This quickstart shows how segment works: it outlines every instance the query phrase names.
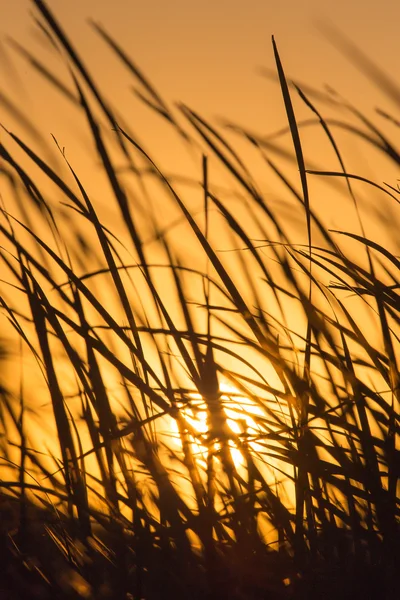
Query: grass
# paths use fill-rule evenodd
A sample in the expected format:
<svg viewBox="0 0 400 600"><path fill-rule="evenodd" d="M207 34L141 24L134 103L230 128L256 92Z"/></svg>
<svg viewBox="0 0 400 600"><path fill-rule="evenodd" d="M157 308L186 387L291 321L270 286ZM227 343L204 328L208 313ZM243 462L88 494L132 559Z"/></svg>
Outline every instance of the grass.
<svg viewBox="0 0 400 600"><path fill-rule="evenodd" d="M199 181L188 181L200 201L194 210L181 192L178 178L166 175L101 92L59 23L42 0L35 0L39 25L70 71L69 85L18 44L15 48L69 101L77 106L92 138L92 148L124 229L114 231L103 219L74 162L57 142L38 151L11 131L4 132L0 146L1 176L5 183L1 209L2 315L4 324L3 381L0 406L2 472L0 498L2 571L0 589L4 598L202 598L398 598L399 498L398 414L399 259L392 251L366 235L357 197L360 190L389 197L396 210L400 190L348 172L333 132L340 127L397 165L400 154L380 129L341 98L296 85L286 78L277 45L272 41L278 80L293 147L286 156L297 161L296 180L272 157L283 153L276 143L232 124L228 126L251 145L282 185L303 222L302 244L294 242L288 219L265 196L228 136L184 104L172 110L109 33L94 23L95 30L130 72L140 98L172 127L198 165ZM329 230L313 207L310 183L319 177L339 184L358 215L359 232ZM293 109L293 98L302 102L334 152L339 171L308 169L302 146L302 127ZM333 101L357 120L357 125L324 117L314 102ZM217 162L231 176L234 201L212 181ZM378 83L384 81L363 56L362 65ZM166 228L164 213L176 218ZM221 239L231 248L221 253Z"/></svg>

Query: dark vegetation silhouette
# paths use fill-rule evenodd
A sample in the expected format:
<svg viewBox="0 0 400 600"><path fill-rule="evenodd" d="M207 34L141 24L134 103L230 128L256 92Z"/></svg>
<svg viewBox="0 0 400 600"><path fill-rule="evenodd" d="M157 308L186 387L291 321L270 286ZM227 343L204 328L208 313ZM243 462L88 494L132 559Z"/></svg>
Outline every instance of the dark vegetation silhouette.
<svg viewBox="0 0 400 600"><path fill-rule="evenodd" d="M126 233L125 237L104 224L74 162L54 139L55 159L44 141L40 153L11 131L3 131L0 147L2 192L1 243L2 314L25 353L31 353L46 383L59 450L55 453L36 438L32 425L36 414L40 420L45 401L35 389L8 381L5 370L21 360L8 339L1 357L4 370L0 407L2 475L0 481L1 598L185 599L398 598L399 449L399 258L365 234L360 216L360 233L328 230L314 209L309 189L310 178L331 178L358 210L355 183L399 202L399 189L348 172L333 132L340 127L399 165L399 153L377 126L332 92L318 92L287 80L274 39L273 50L288 126L294 152L285 156L274 138L264 138L233 124L228 126L254 147L302 211L304 244L294 244L285 219L265 198L244 162L223 133L186 105L170 108L108 31L96 24L92 26L133 76L139 97L170 125L199 163L199 181L188 182L202 191L202 214L193 213L182 198L178 178L164 174L99 89L59 23L42 0L35 0L39 25L71 75L68 85L23 47L13 45L48 82L81 111L93 139L93 152L112 194ZM336 156L339 171L307 170L302 148L301 127L320 126ZM186 256L174 227L161 228L148 186L150 179L174 208L193 254ZM230 202L211 182L210 159L220 162L235 182L236 203ZM400 91L360 54L352 56L397 103ZM359 125L325 119L315 104L338 103ZM217 215L238 251L220 253L212 223ZM298 124L291 102L296 93L310 110L310 121ZM274 157L295 158L299 179L293 180ZM44 180L62 196L62 204L49 200ZM144 201L136 201L125 174L130 173ZM8 209L8 189L18 205L18 216ZM365 327L365 313L376 328L374 341ZM203 430L194 423L201 412L206 415ZM245 207L246 220L235 212L238 201ZM294 331L290 313L298 313L300 325ZM16 115L12 102L1 95L1 102ZM67 379L74 379L74 393L67 392ZM357 259L345 248L351 240ZM27 132L35 131L25 114ZM399 123L381 110L396 128ZM236 427L229 422L234 411ZM226 392L222 380L232 385Z"/></svg>

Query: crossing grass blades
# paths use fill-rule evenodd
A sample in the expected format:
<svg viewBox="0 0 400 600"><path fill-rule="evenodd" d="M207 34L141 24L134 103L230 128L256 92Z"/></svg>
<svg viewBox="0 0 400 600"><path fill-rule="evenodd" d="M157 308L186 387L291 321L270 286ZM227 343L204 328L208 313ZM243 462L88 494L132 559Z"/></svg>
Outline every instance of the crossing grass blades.
<svg viewBox="0 0 400 600"><path fill-rule="evenodd" d="M346 171L345 161L335 140L335 127L340 127L399 166L400 154L380 129L349 104L334 98L359 125L325 119L316 106L333 100L331 95L293 84L286 78L275 40L271 41L290 143L285 154L277 142L236 126L217 128L186 105L170 108L108 31L94 22L93 29L127 70L138 96L171 128L198 165L198 177L189 181L164 172L96 83L59 22L42 0L34 0L37 22L68 76L65 81L16 41L12 46L76 110L92 139L91 152L124 232L110 228L74 159L56 138L49 140L3 95L1 101L27 129L26 141L6 128L1 135L1 302L3 322L8 324L2 344L0 517L1 521L1 598L169 599L398 598L399 516L399 259L388 249L366 236L360 216L360 232L330 231L314 209L309 181L319 178L331 181L357 210L357 190L389 197L395 215L400 197L397 186L383 185ZM230 140L233 129L265 163L266 174L279 183L301 217L302 244L297 243L279 206L266 197ZM337 158L338 171L307 170L301 142L302 125L296 121L292 102L297 97ZM212 168L217 164L232 180L232 191L213 184ZM400 94L364 59L362 65L389 94ZM232 244L230 252L221 252L221 239L216 234L215 221ZM51 427L53 447L40 432L39 425ZM167 227L159 218L161 210L176 216ZM37 373L23 376L28 354ZM191 191L197 195L196 211L189 208ZM374 324L374 339L365 326L365 319ZM46 386L31 387L39 374ZM7 376L14 368L21 382ZM37 147L27 141L34 133Z"/></svg>

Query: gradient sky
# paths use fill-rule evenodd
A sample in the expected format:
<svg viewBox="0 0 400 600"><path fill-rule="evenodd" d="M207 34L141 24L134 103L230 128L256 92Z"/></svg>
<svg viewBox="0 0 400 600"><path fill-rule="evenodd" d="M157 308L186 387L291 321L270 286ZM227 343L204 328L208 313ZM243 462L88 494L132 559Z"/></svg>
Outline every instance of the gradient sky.
<svg viewBox="0 0 400 600"><path fill-rule="evenodd" d="M167 96L193 104L193 99L202 109L227 110L234 116L253 113L245 105L253 93L260 93L265 87L254 71L258 65L273 66L271 35L274 34L288 73L317 86L325 82L338 87L344 95L356 94L356 71L321 35L314 24L317 19L329 20L348 36L390 73L398 73L398 29L400 21L400 4L391 0L373 1L349 0L284 0L277 2L262 0L204 0L197 2L190 0L130 0L48 0L48 5L56 14L87 57L97 56L100 45L86 23L88 16L102 23L132 55L139 65ZM0 0L0 39L10 36L31 47L35 45L30 14L34 3L29 0ZM260 99L256 99L257 118Z"/></svg>
<svg viewBox="0 0 400 600"><path fill-rule="evenodd" d="M389 74L399 78L399 51L400 3L393 0L279 0L120 0L46 0L72 39L100 86L129 119L133 129L143 136L152 148L158 145L167 165L173 154L170 150L168 133L144 107L139 106L129 91L132 81L109 50L88 25L89 16L106 27L168 101L180 100L207 117L222 116L266 134L284 127L286 120L281 96L277 86L255 73L258 66L275 68L270 35L275 36L287 75L320 89L326 82L361 108L371 112L376 103L399 118L393 105L335 48L325 39L316 26L318 20L331 22ZM30 13L35 4L29 0L0 0L0 92L12 98L24 114L35 120L44 136L55 135L81 173L85 168L94 170L96 155L78 151L82 133L74 121L76 115L66 101L49 88L8 45L7 38L11 37L37 54L68 83L68 72L43 46L34 30ZM341 229L341 224L333 219L348 219L349 213L342 212L336 198L332 204L325 195L322 200L334 213L329 224ZM24 133L21 124L12 119L0 103L0 122L17 133ZM383 170L378 179L394 183L397 174ZM327 168L339 168L331 153ZM310 117L309 111L302 104L298 115ZM314 147L317 158L322 158L319 147ZM314 194L311 201L320 202L321 198ZM375 178L367 169L372 165L366 164L366 175ZM268 187L270 172L264 176ZM376 192L379 202L383 194Z"/></svg>
<svg viewBox="0 0 400 600"><path fill-rule="evenodd" d="M360 108L371 111L376 104L396 115L391 104L322 34L316 24L318 20L332 23L389 74L398 75L400 4L391 0L380 1L312 0L269 2L265 0L168 0L67 0L47 0L48 5L61 22L100 84L131 119L132 127L154 147L157 143L164 151L169 145L168 133L154 124L154 118L145 107L138 107L129 89L133 82L109 50L88 25L89 17L102 24L126 50L168 101L180 100L210 119L216 116L222 116L265 134L284 127L286 120L281 95L276 85L257 74L257 67L275 68L270 35L275 36L283 63L287 75L318 88L328 83ZM36 119L45 135L55 134L62 144L71 149L81 134L73 133L73 117L66 109L66 102L50 89L8 46L6 37L12 37L40 56L57 72L60 64L41 46L30 15L34 8L34 2L29 0L0 0L0 37L2 53L0 57L0 89L15 99L20 108ZM18 127L0 106L0 121L17 132ZM299 118L310 115L300 102ZM5 54L12 59L12 67L4 58Z"/></svg>

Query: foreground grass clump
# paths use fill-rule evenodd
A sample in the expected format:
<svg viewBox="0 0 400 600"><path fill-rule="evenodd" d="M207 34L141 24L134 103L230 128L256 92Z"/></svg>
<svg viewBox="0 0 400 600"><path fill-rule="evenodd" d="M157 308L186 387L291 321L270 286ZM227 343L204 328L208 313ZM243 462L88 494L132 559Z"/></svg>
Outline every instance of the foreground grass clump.
<svg viewBox="0 0 400 600"><path fill-rule="evenodd" d="M313 207L308 180L319 175L344 182L340 191L358 211L355 181L398 203L399 190L348 173L330 124L312 103L312 92L296 91L325 135L341 169L337 172L307 171L291 94L275 42L273 51L297 167L296 180L273 160L273 143L234 126L249 141L281 183L305 225L296 244L287 220L266 200L245 163L222 133L185 105L175 115L115 41L98 25L96 30L141 86L140 97L172 126L199 166L200 178L189 182L198 203L193 210L177 178L164 174L103 95L43 0L35 0L42 28L68 68L71 88L24 50L32 65L79 109L93 140L92 152L120 220L121 230L112 229L86 187L78 167L58 144L36 150L9 130L0 144L2 191L1 236L2 284L1 303L7 341L0 409L2 468L0 498L2 570L0 592L7 598L317 598L397 598L399 495L398 414L399 260L393 252L366 236L361 216L358 233L329 230ZM356 110L345 106L366 130L340 123L398 165L400 156L385 136ZM213 184L210 165L219 162L233 178L232 195Z"/></svg>

